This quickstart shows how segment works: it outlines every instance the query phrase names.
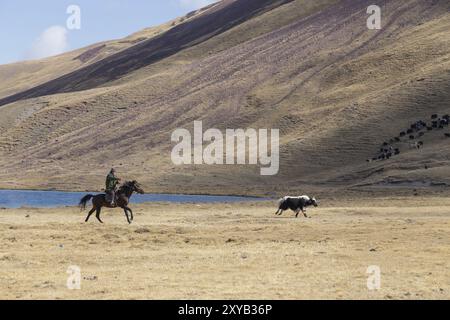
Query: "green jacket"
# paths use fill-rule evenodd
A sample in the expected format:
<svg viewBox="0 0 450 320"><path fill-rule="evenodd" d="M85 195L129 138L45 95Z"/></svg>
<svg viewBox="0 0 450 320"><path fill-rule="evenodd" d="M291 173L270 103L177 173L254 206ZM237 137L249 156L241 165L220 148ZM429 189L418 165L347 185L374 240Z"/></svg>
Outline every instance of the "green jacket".
<svg viewBox="0 0 450 320"><path fill-rule="evenodd" d="M120 180L116 178L114 174L111 173L107 175L106 182L106 191L112 191L114 190L116 186L119 181Z"/></svg>

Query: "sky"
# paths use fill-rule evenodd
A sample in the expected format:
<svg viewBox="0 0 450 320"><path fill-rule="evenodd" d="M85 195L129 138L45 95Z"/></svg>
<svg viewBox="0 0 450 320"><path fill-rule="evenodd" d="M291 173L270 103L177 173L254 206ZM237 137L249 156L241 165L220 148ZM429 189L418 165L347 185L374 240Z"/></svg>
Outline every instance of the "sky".
<svg viewBox="0 0 450 320"><path fill-rule="evenodd" d="M47 57L83 47L95 43L103 41L122 38L145 28L158 25L214 2L215 0L60 0L41 0L37 1L23 0L0 0L0 64L4 64Z"/></svg>

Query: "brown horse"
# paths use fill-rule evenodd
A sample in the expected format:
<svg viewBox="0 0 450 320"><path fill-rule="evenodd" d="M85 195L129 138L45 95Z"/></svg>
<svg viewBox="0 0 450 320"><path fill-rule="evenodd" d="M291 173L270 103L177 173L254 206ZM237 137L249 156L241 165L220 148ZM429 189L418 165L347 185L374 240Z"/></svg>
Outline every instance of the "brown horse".
<svg viewBox="0 0 450 320"><path fill-rule="evenodd" d="M120 187L116 193L116 200L115 202L116 206L112 206L106 199L106 194L100 194L95 196L90 194L87 195L82 198L79 204L81 210L85 210L87 202L92 199L93 208L89 213L85 221L88 222L92 214L96 211L96 217L100 223L104 223L103 222L100 217L102 207L113 208L119 207L123 209L126 217L129 224L134 220L133 212L128 206L130 199L134 192L141 194L145 194L142 188L137 181L133 181L129 182L127 181ZM130 211L131 219L128 214Z"/></svg>

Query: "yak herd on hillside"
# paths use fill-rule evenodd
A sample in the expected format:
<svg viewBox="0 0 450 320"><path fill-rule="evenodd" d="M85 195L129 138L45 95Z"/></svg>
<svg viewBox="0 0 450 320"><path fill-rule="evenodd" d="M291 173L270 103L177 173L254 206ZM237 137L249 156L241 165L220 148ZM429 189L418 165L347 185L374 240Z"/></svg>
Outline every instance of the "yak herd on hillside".
<svg viewBox="0 0 450 320"><path fill-rule="evenodd" d="M409 142L409 149L420 149L424 146L424 142L419 140L421 138L428 132L435 130L441 130L450 125L450 117L448 114L441 117L437 114L433 114L431 117L431 122L426 122L422 120L417 121L410 125L410 128L404 131L400 132L399 136L393 138L388 141L383 142L377 154L372 159L368 159L367 162L387 160L401 153L400 148L395 146L395 144ZM444 133L444 137L450 138L450 133Z"/></svg>

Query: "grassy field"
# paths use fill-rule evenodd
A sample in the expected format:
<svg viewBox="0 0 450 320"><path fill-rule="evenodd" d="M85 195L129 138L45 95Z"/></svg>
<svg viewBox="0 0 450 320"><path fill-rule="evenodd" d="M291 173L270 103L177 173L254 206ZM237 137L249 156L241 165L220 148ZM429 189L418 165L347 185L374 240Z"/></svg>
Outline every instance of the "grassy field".
<svg viewBox="0 0 450 320"><path fill-rule="evenodd" d="M292 212L280 217L274 216L274 203L262 203L203 205L147 204L134 206L136 223L128 226L121 210L105 211L103 218L106 224L100 225L94 218L87 225L83 221L86 215L75 208L47 209L0 209L0 299L240 299L346 299L450 299L450 244L448 236L450 229L449 198L399 198L350 201L340 204L323 201L320 208L310 210L310 218L294 219ZM367 289L367 268L372 265L381 267L381 289L373 292ZM81 290L67 290L67 268L73 265L81 267Z"/></svg>

